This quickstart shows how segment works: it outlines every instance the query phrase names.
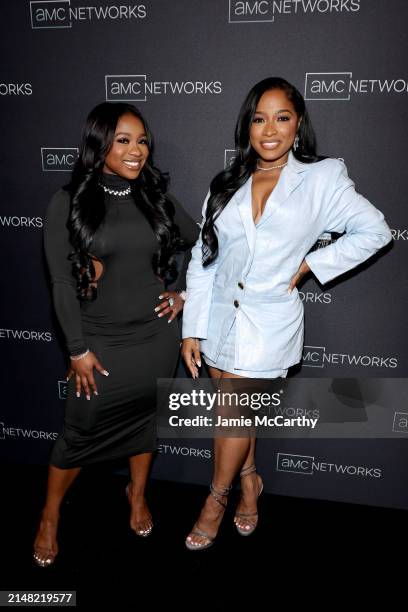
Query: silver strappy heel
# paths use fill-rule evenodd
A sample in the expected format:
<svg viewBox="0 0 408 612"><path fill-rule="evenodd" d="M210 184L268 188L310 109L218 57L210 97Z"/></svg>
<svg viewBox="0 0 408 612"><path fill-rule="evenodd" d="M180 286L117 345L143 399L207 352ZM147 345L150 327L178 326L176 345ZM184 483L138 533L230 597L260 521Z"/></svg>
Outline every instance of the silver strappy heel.
<svg viewBox="0 0 408 612"><path fill-rule="evenodd" d="M198 525L199 521L197 521L189 535L185 541L185 544L188 549L194 551L199 550L203 550L208 548L214 543L216 536L211 536L206 532L199 528ZM222 507L224 512L227 505L227 502L222 499L227 497L231 489L231 486L225 487L220 491L216 490L212 482L210 486L210 493L217 503ZM189 540L190 537L195 535L199 536L207 541L196 544Z"/></svg>
<svg viewBox="0 0 408 612"><path fill-rule="evenodd" d="M252 534L255 530L257 526L258 522L258 512L256 511L250 513L236 512L234 517L234 521L236 528L238 532L241 536L248 536ZM251 474L256 473L256 468L255 464L243 469L240 473L240 478L248 476ZM238 525L236 519L244 519L246 524L244 528L243 528ZM261 494L263 490L263 483L261 479L258 494L258 499Z"/></svg>

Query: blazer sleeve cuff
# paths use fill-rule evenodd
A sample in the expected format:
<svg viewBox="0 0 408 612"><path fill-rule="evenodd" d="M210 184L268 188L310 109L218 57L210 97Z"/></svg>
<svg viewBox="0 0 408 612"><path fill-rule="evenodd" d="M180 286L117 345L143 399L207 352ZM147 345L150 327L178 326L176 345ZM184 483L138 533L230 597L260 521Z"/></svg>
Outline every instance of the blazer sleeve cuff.
<svg viewBox="0 0 408 612"><path fill-rule="evenodd" d="M323 260L319 251L323 251L325 249L321 249L310 253L304 258L314 276L316 277L320 284L324 285L331 280L341 273L337 270L335 271L328 269Z"/></svg>

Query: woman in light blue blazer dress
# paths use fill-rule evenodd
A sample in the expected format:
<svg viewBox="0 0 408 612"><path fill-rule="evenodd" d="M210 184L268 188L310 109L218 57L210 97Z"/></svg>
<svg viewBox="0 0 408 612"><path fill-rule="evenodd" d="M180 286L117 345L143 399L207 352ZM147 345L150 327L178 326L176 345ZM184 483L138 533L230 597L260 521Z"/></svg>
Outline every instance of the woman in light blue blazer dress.
<svg viewBox="0 0 408 612"><path fill-rule="evenodd" d="M235 132L236 156L231 166L215 177L203 206L203 221L200 237L194 248L187 276L187 295L183 319L183 357L193 377L197 377L202 353L213 378L285 378L288 368L301 360L303 344L303 307L295 285L310 270L322 285L366 260L391 240L391 234L381 212L356 191L344 164L340 160L317 157L314 134L303 98L297 89L282 78L268 78L255 85L248 95L241 109ZM239 470L241 478L241 495L234 521L239 534L250 535L257 526L257 499L262 490L262 478L255 472L255 438L215 438L215 468L210 492L199 518L186 540L189 550L202 550L213 543L222 518L231 484ZM344 234L334 243L311 253L310 249L324 231Z"/></svg>

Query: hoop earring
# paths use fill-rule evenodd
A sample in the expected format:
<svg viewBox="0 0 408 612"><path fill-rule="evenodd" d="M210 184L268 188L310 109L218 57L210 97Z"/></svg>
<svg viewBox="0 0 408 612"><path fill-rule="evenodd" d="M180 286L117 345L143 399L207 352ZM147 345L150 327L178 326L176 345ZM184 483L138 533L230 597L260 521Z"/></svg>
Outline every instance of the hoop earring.
<svg viewBox="0 0 408 612"><path fill-rule="evenodd" d="M300 135L296 134L295 139L293 145L293 150L296 151L298 149L299 145L299 136Z"/></svg>

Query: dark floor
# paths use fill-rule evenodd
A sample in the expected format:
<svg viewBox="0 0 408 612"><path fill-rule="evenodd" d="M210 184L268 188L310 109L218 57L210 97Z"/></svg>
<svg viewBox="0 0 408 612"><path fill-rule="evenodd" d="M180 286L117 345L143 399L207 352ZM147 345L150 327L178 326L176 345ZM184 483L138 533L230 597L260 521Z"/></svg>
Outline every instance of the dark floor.
<svg viewBox="0 0 408 612"><path fill-rule="evenodd" d="M184 547L184 539L198 512L206 493L205 487L152 480L149 487L148 497L155 524L153 534L146 539L135 537L128 527L128 507L124 492L128 477L105 467L86 470L81 474L68 495L62 511L59 540L60 552L54 566L44 569L36 567L31 559L32 543L46 485L46 467L21 466L2 463L1 468L1 590L77 590L77 608L94 609L136 610L142 608L173 610L255 610L272 607L263 603L284 596L288 606L298 596L305 602L317 602L324 588L329 588L332 606L347 590L366 589L365 575L369 576L369 590L372 595L384 582L384 571L387 566L398 567L399 548L406 558L407 512L395 510L265 495L260 498L260 518L258 530L248 538L240 537L233 528L232 513L238 494L232 494L219 536L208 551L190 552Z"/></svg>

